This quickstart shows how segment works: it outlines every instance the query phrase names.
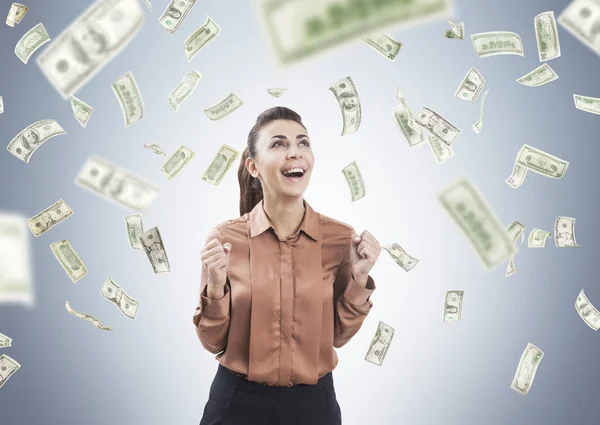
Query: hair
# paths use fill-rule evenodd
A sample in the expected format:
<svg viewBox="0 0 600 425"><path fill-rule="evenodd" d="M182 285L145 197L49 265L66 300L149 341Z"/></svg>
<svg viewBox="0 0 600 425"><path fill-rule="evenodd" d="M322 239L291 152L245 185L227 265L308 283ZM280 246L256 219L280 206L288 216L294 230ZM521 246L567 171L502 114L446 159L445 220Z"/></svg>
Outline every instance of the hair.
<svg viewBox="0 0 600 425"><path fill-rule="evenodd" d="M260 130L267 124L278 119L291 120L296 122L306 129L299 114L289 108L281 106L276 106L264 111L257 117L256 122L248 134L247 145L242 154L238 171L238 178L240 189L240 216L252 210L263 198L263 190L259 179L252 176L246 168L245 163L247 158L257 158L257 142Z"/></svg>

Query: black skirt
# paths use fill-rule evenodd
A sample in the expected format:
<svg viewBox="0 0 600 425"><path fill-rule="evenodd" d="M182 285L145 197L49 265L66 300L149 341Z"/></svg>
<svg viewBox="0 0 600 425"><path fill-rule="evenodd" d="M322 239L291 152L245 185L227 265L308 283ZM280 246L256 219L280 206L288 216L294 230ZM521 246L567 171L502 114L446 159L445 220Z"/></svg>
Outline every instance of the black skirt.
<svg viewBox="0 0 600 425"><path fill-rule="evenodd" d="M270 386L247 380L235 374L220 364L210 389L209 399L204 408L203 416L199 425L342 425L340 406L337 401L333 380L332 372L322 376L315 385L300 384L288 387Z"/></svg>

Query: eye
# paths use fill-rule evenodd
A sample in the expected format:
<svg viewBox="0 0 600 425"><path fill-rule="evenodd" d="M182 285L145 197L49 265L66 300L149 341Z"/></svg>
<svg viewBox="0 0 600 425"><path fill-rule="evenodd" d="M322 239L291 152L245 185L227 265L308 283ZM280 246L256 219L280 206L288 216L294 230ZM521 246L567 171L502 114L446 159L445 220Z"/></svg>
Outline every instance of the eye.
<svg viewBox="0 0 600 425"><path fill-rule="evenodd" d="M278 144L282 144L282 141L280 140L276 141L272 146L274 147L278 145Z"/></svg>
<svg viewBox="0 0 600 425"><path fill-rule="evenodd" d="M310 145L310 141L309 143L308 139L304 139L301 141L301 143L304 142L308 148Z"/></svg>

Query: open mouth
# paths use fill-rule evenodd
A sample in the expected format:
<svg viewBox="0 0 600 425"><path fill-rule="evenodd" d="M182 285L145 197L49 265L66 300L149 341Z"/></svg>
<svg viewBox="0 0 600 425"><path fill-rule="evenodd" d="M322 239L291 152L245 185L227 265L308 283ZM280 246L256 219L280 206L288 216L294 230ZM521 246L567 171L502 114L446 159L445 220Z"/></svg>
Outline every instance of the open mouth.
<svg viewBox="0 0 600 425"><path fill-rule="evenodd" d="M282 171L281 173L286 179L287 180L291 182L298 182L302 180L305 174L305 171L301 169L297 168L296 168L289 171Z"/></svg>

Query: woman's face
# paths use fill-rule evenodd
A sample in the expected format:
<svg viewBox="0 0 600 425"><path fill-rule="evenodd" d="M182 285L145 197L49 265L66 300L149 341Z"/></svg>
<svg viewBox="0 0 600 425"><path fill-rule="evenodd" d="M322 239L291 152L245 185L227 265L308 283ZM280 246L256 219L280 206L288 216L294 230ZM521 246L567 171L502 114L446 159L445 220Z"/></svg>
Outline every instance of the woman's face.
<svg viewBox="0 0 600 425"><path fill-rule="evenodd" d="M249 157L246 161L247 170L254 176L260 179L264 193L276 196L286 196L295 197L302 196L307 187L314 164L314 158L309 137L304 127L296 122L291 120L280 119L270 122L261 128L257 142L257 155L256 162ZM281 171L293 167L300 167L306 171L299 181L293 181L284 176Z"/></svg>

